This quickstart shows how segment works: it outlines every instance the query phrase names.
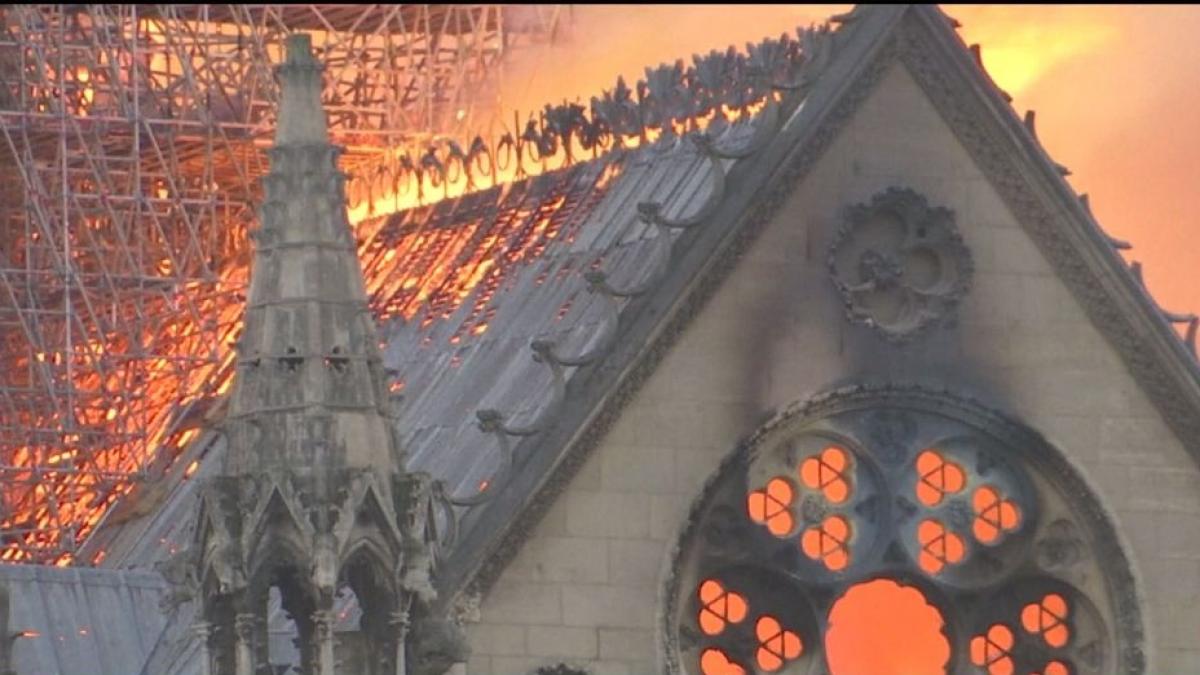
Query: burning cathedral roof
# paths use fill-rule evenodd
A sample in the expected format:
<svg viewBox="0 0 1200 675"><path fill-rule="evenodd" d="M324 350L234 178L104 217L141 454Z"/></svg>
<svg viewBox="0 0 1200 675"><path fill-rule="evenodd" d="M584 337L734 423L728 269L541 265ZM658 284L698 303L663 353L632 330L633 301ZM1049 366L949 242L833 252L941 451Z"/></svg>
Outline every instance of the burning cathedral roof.
<svg viewBox="0 0 1200 675"><path fill-rule="evenodd" d="M783 165L804 151L815 157L829 141L828 120L849 111L841 105L848 82L864 73L900 12L855 12L823 27L797 30L794 34L654 68L632 87L620 82L585 106L548 107L517 136L506 136L494 144L449 145L416 158L401 156L379 185L397 191L442 191L450 197L384 216L364 218L358 229L360 255L396 402L396 422L411 469L428 473L440 484L440 538L450 571L445 586L463 583L478 568L495 535L526 505L568 445L618 383L624 368L649 349L663 318L692 286L718 251L746 243L739 230L754 210L769 208L758 188L780 177ZM223 436L212 430L203 433L182 453L176 470L116 513L88 544L93 554L104 550L106 568L145 570L186 545L198 479L212 472L224 451ZM193 652L184 620L173 620L157 644L136 646L147 660L142 672L182 672ZM1175 319L1187 325L1194 354L1195 317L1163 314L1141 290L1163 330ZM18 642L18 659L51 663ZM936 9L921 17L946 23ZM1054 172L1054 162L1043 153L1037 159Z"/></svg>
<svg viewBox="0 0 1200 675"><path fill-rule="evenodd" d="M491 146L478 142L466 153L453 143L416 161L402 156L386 182L396 191L423 191L425 205L365 220L358 225L359 251L397 406L397 423L411 467L444 482L448 502L475 501L509 465L508 438L527 435L550 424L574 374L611 350L623 309L664 277L678 239L712 212L723 196L727 171L768 144L783 123L783 94L810 86L829 59L837 34L825 25L753 44L652 68L631 88L622 80L585 108L574 103L547 107L515 138L507 135ZM116 565L155 560L180 548L187 498L153 490L154 507L129 507L134 515L115 514L115 527L97 532L93 547L107 551L106 563ZM177 463L202 477L224 446L219 434L208 433L196 441ZM120 527L139 512L149 514L161 527ZM439 199L457 180L461 195ZM190 492L191 480L179 481L179 492Z"/></svg>

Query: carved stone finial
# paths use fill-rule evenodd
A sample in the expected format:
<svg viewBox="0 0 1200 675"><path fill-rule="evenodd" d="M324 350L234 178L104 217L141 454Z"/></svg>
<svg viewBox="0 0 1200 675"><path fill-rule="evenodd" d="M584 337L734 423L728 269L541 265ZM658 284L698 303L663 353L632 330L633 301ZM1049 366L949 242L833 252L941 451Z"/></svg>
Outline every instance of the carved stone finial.
<svg viewBox="0 0 1200 675"><path fill-rule="evenodd" d="M1036 112L1031 109L1026 111L1023 122L1026 128L1034 139L1034 140L1038 140L1036 128Z"/></svg>
<svg viewBox="0 0 1200 675"><path fill-rule="evenodd" d="M286 44L286 60L278 69L281 85L280 106L275 141L276 146L290 145L323 144L328 142L328 136L325 113L320 100L322 87L321 78L323 67L312 55L311 36L303 33L296 33L288 37Z"/></svg>

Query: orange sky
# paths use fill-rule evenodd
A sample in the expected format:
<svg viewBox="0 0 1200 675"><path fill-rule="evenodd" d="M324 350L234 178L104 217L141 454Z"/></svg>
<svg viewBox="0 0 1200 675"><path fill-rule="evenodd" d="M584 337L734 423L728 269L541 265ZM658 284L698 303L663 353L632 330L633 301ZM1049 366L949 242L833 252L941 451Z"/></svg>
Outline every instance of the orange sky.
<svg viewBox="0 0 1200 675"><path fill-rule="evenodd" d="M1070 181L1079 192L1089 192L1094 213L1110 234L1135 244L1127 258L1142 261L1147 281L1162 306L1173 311L1200 311L1200 248L1187 233L1200 222L1191 212L1191 194L1200 183L1200 70L1200 6L1028 6L946 5L946 10L963 23L960 33L967 43L982 43L984 61L995 80L1013 96L1018 113L1035 108L1039 137L1056 160L1074 171ZM613 83L618 73L633 81L650 65L770 36L846 11L850 5L696 6L587 6L574 6L575 34L567 47L554 48L553 54L531 53L507 70L504 106L528 111L548 102L589 98Z"/></svg>

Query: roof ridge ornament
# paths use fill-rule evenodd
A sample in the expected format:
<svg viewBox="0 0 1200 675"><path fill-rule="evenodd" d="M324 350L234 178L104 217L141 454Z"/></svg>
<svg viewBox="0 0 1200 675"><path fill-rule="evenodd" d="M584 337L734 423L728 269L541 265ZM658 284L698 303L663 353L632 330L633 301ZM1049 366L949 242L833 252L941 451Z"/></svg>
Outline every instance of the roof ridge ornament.
<svg viewBox="0 0 1200 675"><path fill-rule="evenodd" d="M463 141L442 140L430 145L396 149L351 182L350 205L357 218L377 216L373 208L380 189L390 186L394 195L417 195L417 204L426 204L425 197L450 194L446 171L452 164L461 167L467 191L501 183L501 173L520 179L536 172L561 168L602 154L655 143L665 146L677 142L680 134L708 131L717 136L730 122L730 118L750 118L766 96L807 92L830 62L839 34L828 22L817 26L797 26L793 33L748 44L743 52L734 47L692 55L690 64L681 59L645 68L645 77L631 83L618 76L613 86L590 98L589 104L567 102L546 105L523 121L518 113L511 128L489 141L478 135L472 140L470 153L462 153Z"/></svg>
<svg viewBox="0 0 1200 675"><path fill-rule="evenodd" d="M1178 337L1193 357L1197 357L1197 334L1200 329L1200 316L1194 313L1188 312L1181 313L1168 310L1162 307L1155 298L1146 284L1143 274L1143 267L1140 261L1134 261L1130 262L1129 271L1144 294L1148 297L1153 305L1164 319L1172 325L1183 325L1185 333Z"/></svg>

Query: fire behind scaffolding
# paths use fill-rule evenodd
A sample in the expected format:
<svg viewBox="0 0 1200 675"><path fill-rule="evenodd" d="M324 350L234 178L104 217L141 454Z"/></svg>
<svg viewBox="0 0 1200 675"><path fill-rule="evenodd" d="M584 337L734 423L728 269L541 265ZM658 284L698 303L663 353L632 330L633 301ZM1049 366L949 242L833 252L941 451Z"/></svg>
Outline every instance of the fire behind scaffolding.
<svg viewBox="0 0 1200 675"><path fill-rule="evenodd" d="M286 33L308 31L327 69L324 96L335 142L346 148L342 167L353 176L348 188L354 221L473 188L464 171L438 173L431 162L454 162L447 139L469 137L472 131L492 129L505 53L544 44L559 32L564 16L560 7L437 6L239 5L25 5L0 8L0 364L0 561L98 564L104 553L76 561L79 546L122 496L175 470L190 474L196 466L174 466L179 452L216 414L219 400L230 384L248 261L247 231L252 226L273 125L276 85L273 74ZM405 280L423 300L448 274L438 279ZM379 299L386 263L377 260L370 290ZM372 227L360 228L363 254L372 250ZM425 153L419 173L408 170L418 152ZM518 169L493 171L491 183Z"/></svg>
<svg viewBox="0 0 1200 675"><path fill-rule="evenodd" d="M5 216L5 257L0 260L4 359L10 365L0 382L3 425L0 478L4 490L0 560L62 564L99 564L103 549L77 560L80 545L110 514L120 497L196 471L197 463L177 461L185 445L221 415L221 400L232 381L257 193L254 180L266 171L264 151L272 131L273 63L288 26L312 32L327 64L325 102L350 175L348 213L355 226L372 309L381 325L397 318L427 326L450 315L474 294L471 315L450 339L455 342L487 332L489 299L514 265L535 258L563 224L558 212L573 198L563 182L561 196L484 219L486 210L501 208L511 182L604 155L604 167L586 191L597 199L622 169L622 148L749 120L765 108L773 83L803 60L821 57L801 47L821 27L751 46L748 54L730 50L658 67L631 88L621 81L585 106L563 103L485 136L465 133L473 113L460 92L468 80L429 79L420 71L438 52L370 89L376 73L359 56L381 51L372 41L311 28L304 12L326 17L320 26L372 26L375 39L389 42L388 21L413 21L406 11L446 27L451 16L473 15L477 32L502 34L498 50L516 47L506 9L345 9L244 9L234 6L217 17L187 7L145 18L142 8L70 10L27 8L5 10L11 40L0 44L3 62L32 63L39 84L22 83L0 109L15 202L22 208ZM460 88L412 100L425 108L422 124L450 131L389 136L368 124L398 117L375 116L363 91L410 92L432 83ZM479 223L442 229L439 203L481 209ZM554 32L559 15L519 15L527 44ZM95 47L99 37L125 39L116 55ZM491 69L470 75L470 81L493 81L500 54L494 54ZM440 32L440 40L466 40L461 27ZM408 36L406 45L429 45L436 41ZM477 204L444 201L470 193ZM251 60L227 58L243 49L256 56ZM267 37L256 33L264 24L277 29Z"/></svg>

